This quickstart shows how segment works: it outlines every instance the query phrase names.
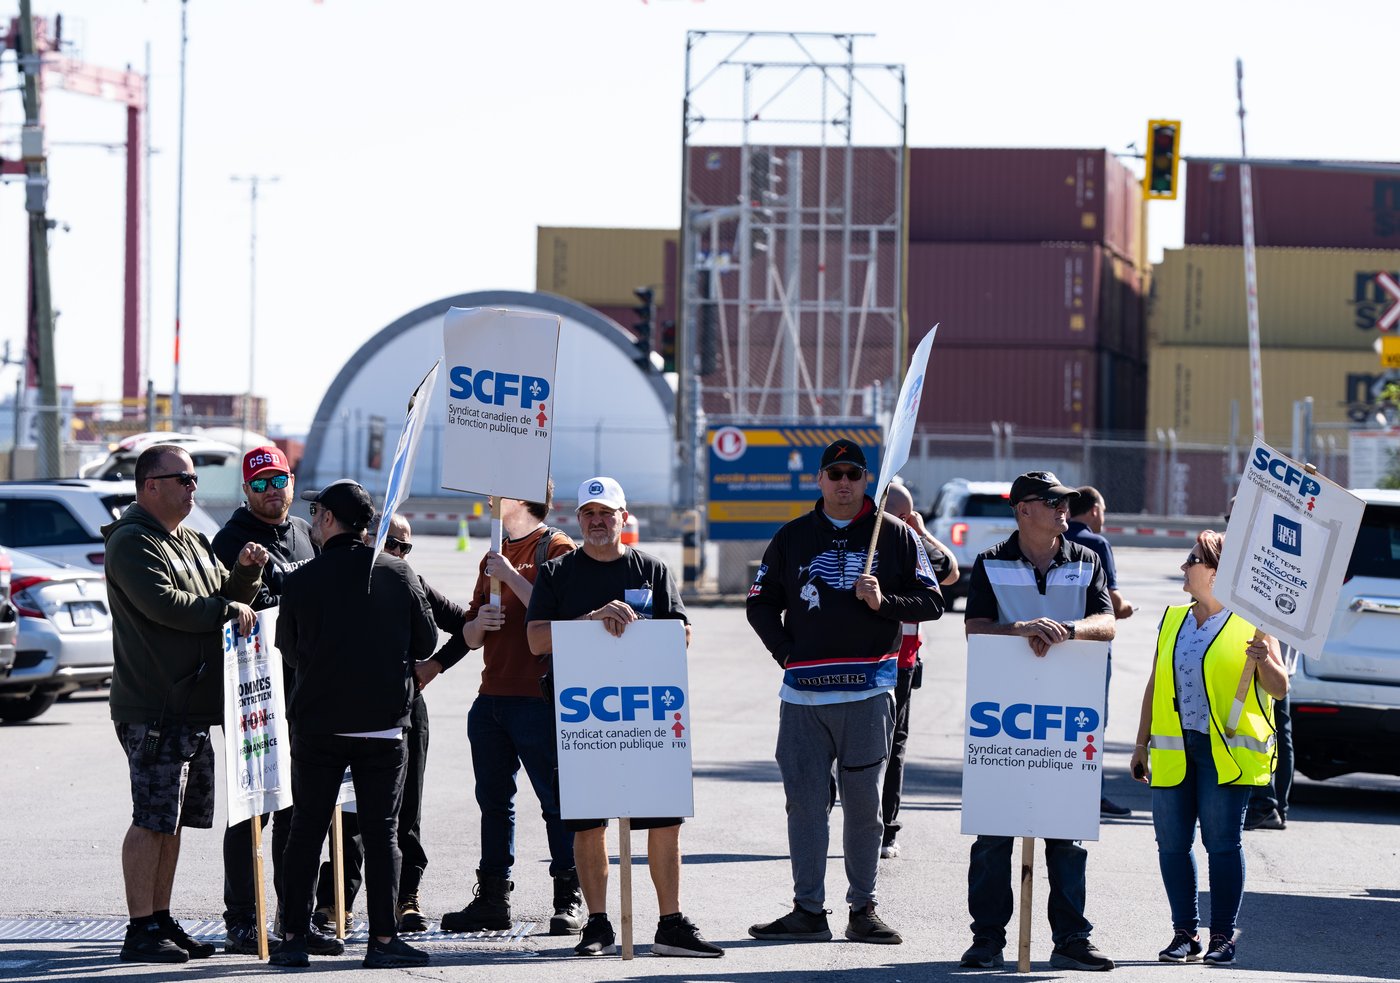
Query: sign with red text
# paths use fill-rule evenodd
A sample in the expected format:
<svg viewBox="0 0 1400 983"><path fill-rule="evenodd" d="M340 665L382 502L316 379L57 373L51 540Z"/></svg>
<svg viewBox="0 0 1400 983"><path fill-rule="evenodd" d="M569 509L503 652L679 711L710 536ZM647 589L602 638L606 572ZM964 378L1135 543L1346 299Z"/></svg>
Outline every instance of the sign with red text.
<svg viewBox="0 0 1400 983"><path fill-rule="evenodd" d="M569 819L693 816L692 739L684 622L673 619L630 622L619 638L609 634L601 621L553 622L554 709L559 762L561 817Z"/></svg>
<svg viewBox="0 0 1400 983"><path fill-rule="evenodd" d="M962 834L1098 840L1104 743L1104 705L1108 642L1068 641L1052 645L1045 657L1037 657L1024 637L975 634L969 636L963 749Z"/></svg>
<svg viewBox="0 0 1400 983"><path fill-rule="evenodd" d="M280 810L292 804L290 741L285 714L285 698L281 655L271 641L275 636L277 608L259 610L253 632L246 637L238 632L236 621L224 626L224 726L228 822L230 826L257 816Z"/></svg>

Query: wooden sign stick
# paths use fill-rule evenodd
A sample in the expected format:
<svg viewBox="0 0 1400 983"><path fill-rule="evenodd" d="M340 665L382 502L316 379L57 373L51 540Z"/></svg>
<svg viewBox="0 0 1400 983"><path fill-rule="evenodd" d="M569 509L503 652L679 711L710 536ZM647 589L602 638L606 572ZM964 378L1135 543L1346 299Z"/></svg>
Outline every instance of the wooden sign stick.
<svg viewBox="0 0 1400 983"><path fill-rule="evenodd" d="M331 859L334 901L333 907L335 922L335 937L343 940L347 936L344 928L345 922L342 809L340 805L336 805L333 812L331 831Z"/></svg>
<svg viewBox="0 0 1400 983"><path fill-rule="evenodd" d="M622 817L619 821L619 858L621 953L622 959L630 960L634 957L633 946L632 860L630 818Z"/></svg>
<svg viewBox="0 0 1400 983"><path fill-rule="evenodd" d="M256 924L261 927L258 932L258 958L265 961L269 958L269 951L266 927L267 922L266 915L265 882L263 864L263 855L261 829L261 816L255 815L251 818L250 829L255 887Z"/></svg>
<svg viewBox="0 0 1400 983"><path fill-rule="evenodd" d="M1030 961L1031 951L1033 878L1035 851L1035 839L1031 837L1021 837L1022 853L1020 888L1018 956L1017 970L1021 973L1030 973Z"/></svg>
<svg viewBox="0 0 1400 983"><path fill-rule="evenodd" d="M493 495L489 497L491 518L491 549L499 554L502 549L503 543L503 524L500 515L500 501L499 496ZM499 606L501 602L501 586L499 578L492 576L489 583L489 600L491 604Z"/></svg>
<svg viewBox="0 0 1400 983"><path fill-rule="evenodd" d="M885 489L878 503L874 529L868 549L863 571L866 575L870 574L873 563L873 557L876 550L878 538L883 521L888 494L888 484Z"/></svg>

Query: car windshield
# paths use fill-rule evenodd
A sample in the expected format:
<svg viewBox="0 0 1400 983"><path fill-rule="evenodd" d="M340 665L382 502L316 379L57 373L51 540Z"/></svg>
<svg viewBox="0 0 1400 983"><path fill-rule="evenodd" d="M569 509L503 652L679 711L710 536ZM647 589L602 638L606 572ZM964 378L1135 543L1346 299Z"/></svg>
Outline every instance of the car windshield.
<svg viewBox="0 0 1400 983"><path fill-rule="evenodd" d="M1011 515L1009 497L1005 496L989 494L970 494L964 506L962 513L963 517L982 518L994 518L1009 519Z"/></svg>
<svg viewBox="0 0 1400 983"><path fill-rule="evenodd" d="M1400 579L1400 506L1371 504L1366 507L1347 573L1347 579L1357 576Z"/></svg>

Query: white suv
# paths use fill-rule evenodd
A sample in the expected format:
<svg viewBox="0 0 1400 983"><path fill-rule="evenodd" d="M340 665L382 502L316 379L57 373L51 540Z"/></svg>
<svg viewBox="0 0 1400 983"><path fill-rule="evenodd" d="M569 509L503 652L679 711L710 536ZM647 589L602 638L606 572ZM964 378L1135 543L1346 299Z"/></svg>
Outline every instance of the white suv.
<svg viewBox="0 0 1400 983"><path fill-rule="evenodd" d="M1291 682L1292 731L1297 771L1317 780L1354 772L1400 775L1400 491L1365 489L1352 491L1366 503L1362 524L1350 561L1326 642L1319 654L1302 654Z"/></svg>
<svg viewBox="0 0 1400 983"><path fill-rule="evenodd" d="M960 570L958 583L942 588L945 599L950 606L954 598L966 595L974 563L978 554L997 545L1009 537L1016 528L1010 497L1011 484L1007 482L976 482L954 478L941 487L932 509L929 530L933 536L951 548Z"/></svg>
<svg viewBox="0 0 1400 983"><path fill-rule="evenodd" d="M105 546L100 529L118 516L135 498L135 484L132 480L75 478L19 482L0 482L0 545L17 548L50 561L100 571L104 568ZM212 539L220 526L197 504L185 524Z"/></svg>

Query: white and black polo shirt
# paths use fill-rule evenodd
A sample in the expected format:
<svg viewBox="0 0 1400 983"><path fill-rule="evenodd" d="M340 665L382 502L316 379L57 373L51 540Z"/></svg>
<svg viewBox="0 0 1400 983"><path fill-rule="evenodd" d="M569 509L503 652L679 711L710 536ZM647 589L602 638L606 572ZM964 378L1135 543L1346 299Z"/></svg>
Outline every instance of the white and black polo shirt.
<svg viewBox="0 0 1400 983"><path fill-rule="evenodd" d="M1112 611L1112 605L1103 568L1094 551L1060 537L1058 550L1044 576L1023 556L1019 546L1019 533L1013 533L1005 542L980 554L975 561L966 602L965 619L988 619L1001 623L1048 617L1058 621L1070 621Z"/></svg>

